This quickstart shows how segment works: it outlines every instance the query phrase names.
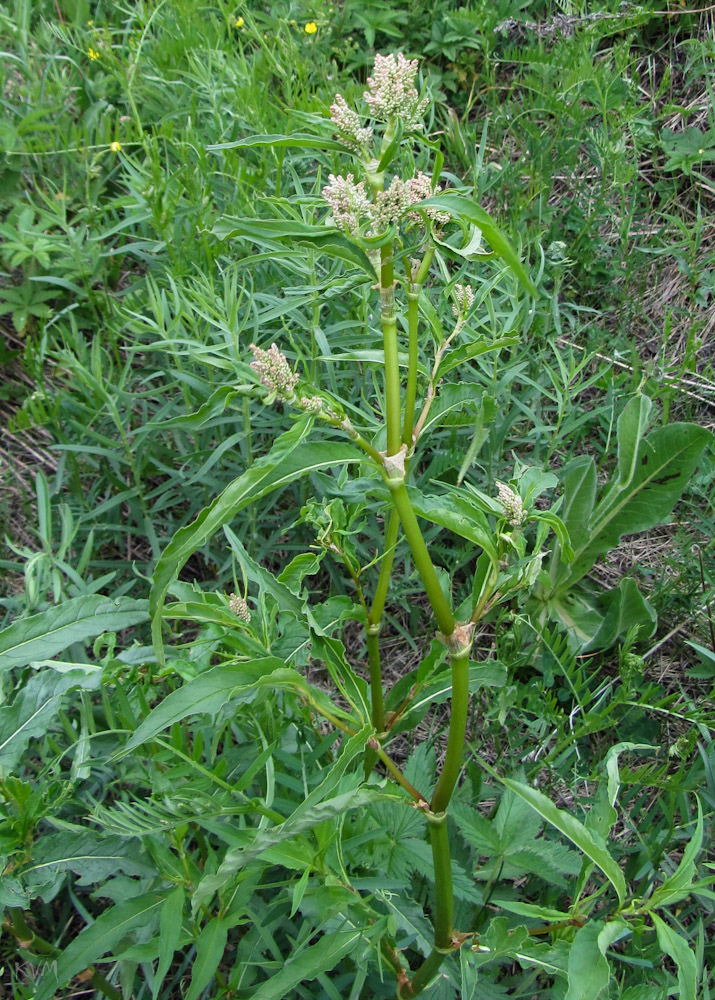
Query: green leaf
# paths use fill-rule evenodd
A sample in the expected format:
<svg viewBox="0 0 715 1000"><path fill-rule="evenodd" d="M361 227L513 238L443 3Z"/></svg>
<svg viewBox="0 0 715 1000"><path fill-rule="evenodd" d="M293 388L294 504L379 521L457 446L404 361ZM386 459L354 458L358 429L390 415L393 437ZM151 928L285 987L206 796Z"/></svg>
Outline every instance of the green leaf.
<svg viewBox="0 0 715 1000"><path fill-rule="evenodd" d="M227 920L215 918L203 927L196 944L196 956L193 964L191 981L184 1000L197 1000L203 990L211 981L225 952L227 940L228 928Z"/></svg>
<svg viewBox="0 0 715 1000"><path fill-rule="evenodd" d="M568 963L568 989L565 1000L597 1000L608 987L610 972L608 962L600 950L598 937L604 927L603 922L591 920L579 929L570 947Z"/></svg>
<svg viewBox="0 0 715 1000"><path fill-rule="evenodd" d="M185 894L182 886L178 886L167 895L161 909L159 925L159 963L154 979L152 994L152 1000L158 1000L160 989L173 960L181 934Z"/></svg>
<svg viewBox="0 0 715 1000"><path fill-rule="evenodd" d="M483 340L459 347L446 354L438 369L438 377L442 377L448 372L466 362L484 354L518 344L520 338L516 336L506 336L490 341Z"/></svg>
<svg viewBox="0 0 715 1000"><path fill-rule="evenodd" d="M622 535L645 531L660 523L666 518L681 495L705 449L714 439L710 431L696 424L676 423L658 428L640 442L632 480L624 490L610 490L598 504L589 525L582 525L580 537L585 541L574 545L575 559L567 571L565 583L569 586L588 571L598 555L616 546ZM580 536L570 530L572 540Z"/></svg>
<svg viewBox="0 0 715 1000"><path fill-rule="evenodd" d="M51 1000L60 987L66 984L77 974L95 963L114 948L124 935L136 929L145 930L157 914L165 898L153 892L114 906L102 913L94 922L83 929L57 958L53 959L35 995L35 1000Z"/></svg>
<svg viewBox="0 0 715 1000"><path fill-rule="evenodd" d="M191 524L181 529L175 534L158 560L153 578L150 600L153 639L158 661L164 664L164 653L161 635L161 611L168 589L187 560L242 509L250 503L287 484L315 470L362 460L362 456L353 446L338 442L301 443L312 425L312 419L300 419L290 430L279 437L268 454L259 459L241 476L236 479L207 507L202 510Z"/></svg>
<svg viewBox="0 0 715 1000"><path fill-rule="evenodd" d="M367 254L339 229L325 225L312 225L291 219L268 220L259 218L226 218L216 223L211 232L220 239L243 237L255 242L288 240L291 244L308 246L322 250L345 261L354 267L358 267L368 275L371 280L377 280L377 275Z"/></svg>
<svg viewBox="0 0 715 1000"><path fill-rule="evenodd" d="M546 606L550 617L564 627L582 652L605 649L627 634L631 626L638 625L643 639L652 636L657 626L657 616L654 608L641 594L635 581L629 577L623 577L617 587L603 593L591 593L578 586L547 601Z"/></svg>
<svg viewBox="0 0 715 1000"><path fill-rule="evenodd" d="M469 197L453 192L445 192L419 203L419 208L434 208L470 222L478 227L494 252L508 264L524 288L535 297L539 294L537 290L508 240L489 215Z"/></svg>
<svg viewBox="0 0 715 1000"><path fill-rule="evenodd" d="M585 455L573 459L558 473L564 490L564 497L560 515L571 537L580 538L588 526L596 501L597 482L595 462L591 456Z"/></svg>
<svg viewBox="0 0 715 1000"><path fill-rule="evenodd" d="M697 1000L697 967L696 956L690 943L655 913L651 913L651 917L657 932L658 942L661 948L677 965L678 973L678 983L680 991L680 1000Z"/></svg>
<svg viewBox="0 0 715 1000"><path fill-rule="evenodd" d="M397 118L394 133L388 145L382 154L375 172L380 173L384 172L399 150L403 136L403 123L401 119Z"/></svg>
<svg viewBox="0 0 715 1000"><path fill-rule="evenodd" d="M653 893L647 902L648 907L653 909L665 906L669 906L687 897L692 890L693 882L697 874L696 859L702 847L704 830L702 808L699 798L697 802L698 812L698 818L695 831L684 852L676 871L666 879Z"/></svg>
<svg viewBox="0 0 715 1000"><path fill-rule="evenodd" d="M11 705L0 708L0 773L10 774L17 766L30 740L45 735L60 708L62 696L73 687L86 690L97 689L101 678L101 670L97 670L94 675L80 669L60 673L50 669L44 669L30 677L24 688L18 691Z"/></svg>
<svg viewBox="0 0 715 1000"><path fill-rule="evenodd" d="M360 951L360 945L365 939L365 929L355 928L349 930L327 933L315 944L306 947L291 956L280 971L270 979L262 984L251 995L252 1000L285 1000L301 982L314 980L321 974L331 970L348 954L356 961ZM384 927L377 925L369 929L372 936L384 932Z"/></svg>
<svg viewBox="0 0 715 1000"><path fill-rule="evenodd" d="M261 678L284 666L283 661L276 657L267 657L244 662L222 664L210 669L171 693L144 719L125 745L114 758L122 757L155 736L164 729L189 716L204 713L215 716L226 703L238 693L250 692Z"/></svg>
<svg viewBox="0 0 715 1000"><path fill-rule="evenodd" d="M346 146L334 140L303 133L294 133L292 134L258 134L228 143L214 144L205 147L207 151L214 152L231 149L242 148L267 147L286 147L328 149L344 152L348 151Z"/></svg>
<svg viewBox="0 0 715 1000"><path fill-rule="evenodd" d="M408 492L415 513L429 521L447 528L459 536L473 543L488 554L494 565L498 559L493 533L484 514L455 493L450 492L439 496L425 495L415 487L409 487ZM480 553L474 552L475 557Z"/></svg>
<svg viewBox="0 0 715 1000"><path fill-rule="evenodd" d="M637 457L641 442L646 432L652 404L650 398L644 395L638 395L630 399L620 416L617 425L618 449L618 489L624 489L629 485L635 474Z"/></svg>
<svg viewBox="0 0 715 1000"><path fill-rule="evenodd" d="M90 830L80 832L75 831L45 834L32 845L32 862L21 870L22 882L35 893L41 895L48 889L53 899L56 892L56 877L70 871L78 876L77 885L87 886L107 879L121 872L134 877L150 877L155 874L155 869L122 837L106 835Z"/></svg>
<svg viewBox="0 0 715 1000"><path fill-rule="evenodd" d="M551 824L563 834L599 868L615 888L620 904L624 903L627 889L625 879L620 869L605 847L597 843L591 834L582 823L569 813L556 807L547 796L536 789L517 781L501 777L485 761L480 761L481 766L492 776L514 792L526 802L545 820Z"/></svg>
<svg viewBox="0 0 715 1000"><path fill-rule="evenodd" d="M639 750L656 750L659 748L653 745L636 743L626 741L618 743L610 748L606 755L605 761L605 765L607 776L607 782L608 802L612 808L615 804L620 786L620 777L618 763L618 759L621 753L628 751Z"/></svg>
<svg viewBox="0 0 715 1000"><path fill-rule="evenodd" d="M118 631L148 620L148 602L125 597L109 598L98 595L89 595L70 599L61 604L29 617L17 620L8 627L0 632L0 673L10 668L24 666L33 661L49 659L76 642L82 642L108 631Z"/></svg>

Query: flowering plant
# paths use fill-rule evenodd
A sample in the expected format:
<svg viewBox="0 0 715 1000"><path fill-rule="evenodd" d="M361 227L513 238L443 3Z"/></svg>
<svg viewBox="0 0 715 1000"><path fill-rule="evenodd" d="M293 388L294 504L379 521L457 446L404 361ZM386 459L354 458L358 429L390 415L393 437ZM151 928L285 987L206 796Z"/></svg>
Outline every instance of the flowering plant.
<svg viewBox="0 0 715 1000"><path fill-rule="evenodd" d="M284 245L326 255L347 271L345 296L379 294L379 351L355 352L378 386L357 405L321 374L315 343L301 352L312 364L293 366L285 344L250 345L236 392L262 406L280 404L294 424L167 545L154 571L150 607L158 670L168 671L163 625L170 618L197 622L208 651L204 663L136 724L121 753L160 741L161 731L198 714L209 714L219 727L199 732L181 762L206 777L199 758L205 742L248 745L244 773L215 773L190 821L216 840L203 839L202 865L172 870L170 886L151 884L144 895L117 904L69 946L40 985L36 1000L48 1000L59 986L92 961L106 927L119 938L130 921L158 920L157 942L138 941L126 960L147 966L156 997L175 951L180 947L187 891L192 915L203 919L188 996L197 1000L219 969L230 933L237 931L237 955L226 991L277 1000L345 962L349 967L345 996L416 997L431 986L440 997L474 996L488 963L507 963L531 977L552 976L554 998L599 1000L616 981L607 958L613 945L654 927L660 947L693 983L683 941L658 912L704 886L696 880L695 860L704 836L701 810L681 862L645 893L632 893L609 836L617 819L618 753L636 744L620 743L609 752L606 781L585 822L522 778L532 749L498 770L479 753L479 723L472 724L473 748L465 751L471 699L481 689L493 690L501 726L506 722L514 689L484 636L503 622L535 631L569 677L580 649L652 621L641 595L625 586L602 608L574 591L596 558L628 531L641 530L668 514L712 435L696 425L676 424L647 433L650 401L639 393L619 419L617 471L599 498L593 460L576 458L557 474L514 458L511 479L468 473L476 453L471 446L459 472L437 461L436 434L465 409L479 431L489 419L478 358L508 369L514 333L480 334L478 316L497 280L514 280L514 313L529 331L530 302L537 291L513 245L465 187L446 187L439 148L425 136L428 99L417 88L418 63L401 55L378 56L364 94L364 116L338 93L329 112L334 136L253 136L227 145L238 147L295 145L352 158L346 173L330 173L314 199L317 223L297 217L222 220L217 236L255 240L279 258ZM246 506L299 479L314 486L299 512L316 543L274 572L253 558L230 524ZM403 558L414 566L424 598L413 605L434 630L413 671L386 685L385 661L391 649L381 637L397 566ZM229 595L209 594L176 579L191 555L222 527L244 584ZM344 573L345 593L317 600L305 583L329 559ZM416 732L426 712L448 702L448 722L438 755ZM442 529L456 535L467 558L451 574L434 541ZM475 807L483 770L504 792L488 813ZM547 886L537 903L520 899L516 882L527 873ZM349 623L362 630L365 659L347 654L344 630ZM360 542L368 521L381 542L371 559ZM503 269L487 280L477 265L490 257ZM364 309L359 338L370 335L371 313ZM317 685L310 666L323 668L330 680ZM14 650L27 640L15 632L4 640ZM306 919L298 935L289 921L299 912ZM418 744L405 761L404 734ZM458 369L463 381L445 385L446 374ZM486 980L493 996L505 995L500 983ZM263 907L263 893L274 890L276 903ZM189 823L176 823L178 847ZM24 941L27 929L17 921L13 933ZM558 622L563 632L547 631L546 620ZM323 977L330 997L339 989Z"/></svg>

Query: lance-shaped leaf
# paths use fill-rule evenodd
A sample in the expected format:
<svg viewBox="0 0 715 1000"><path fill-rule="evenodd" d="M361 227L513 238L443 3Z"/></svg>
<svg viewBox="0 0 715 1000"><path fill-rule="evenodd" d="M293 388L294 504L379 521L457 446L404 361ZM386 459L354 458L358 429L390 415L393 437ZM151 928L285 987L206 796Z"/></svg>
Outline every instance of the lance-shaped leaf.
<svg viewBox="0 0 715 1000"><path fill-rule="evenodd" d="M663 951L675 962L678 972L679 1000L697 1000L697 985L698 973L696 955L689 941L681 935L655 913L651 913L651 917L657 932L658 943Z"/></svg>
<svg viewBox="0 0 715 1000"><path fill-rule="evenodd" d="M244 662L221 664L205 672L165 697L160 703L140 724L118 756L122 756L151 739L164 729L189 716L204 713L214 716L235 693L249 691L263 676L283 667L283 661L276 657L267 657Z"/></svg>
<svg viewBox="0 0 715 1000"><path fill-rule="evenodd" d="M181 529L175 534L158 560L154 573L150 598L150 607L153 640L159 662L164 663L164 652L161 637L161 612L168 589L187 560L242 509L250 503L287 484L315 470L362 460L362 456L353 446L338 442L301 443L313 421L303 419L287 432L279 437L269 453L258 460L241 476L236 479L207 507L202 510L191 524Z"/></svg>
<svg viewBox="0 0 715 1000"><path fill-rule="evenodd" d="M429 521L447 528L459 536L471 542L487 553L494 565L498 560L493 534L483 513L467 502L460 496L453 492L438 496L423 495L417 488L409 488L410 499L415 513Z"/></svg>
<svg viewBox="0 0 715 1000"><path fill-rule="evenodd" d="M568 962L568 979L569 987L565 1000L598 1000L608 987L610 976L609 965L599 946L599 936L604 928L603 922L591 920L578 931L571 945Z"/></svg>
<svg viewBox="0 0 715 1000"><path fill-rule="evenodd" d="M568 812L561 810L545 795L537 789L512 779L502 777L484 761L480 761L481 766L493 777L526 801L539 815L562 833L598 867L614 886L621 904L625 901L627 888L623 873L604 845L596 841L591 833L581 822Z"/></svg>
<svg viewBox="0 0 715 1000"><path fill-rule="evenodd" d="M335 227L324 225L312 225L291 219L268 220L259 218L225 218L215 224L212 233L220 239L239 237L246 238L258 243L265 241L286 241L294 245L302 245L316 248L341 259L365 272L372 282L377 280L377 275L367 254L341 231Z"/></svg>
<svg viewBox="0 0 715 1000"><path fill-rule="evenodd" d="M293 954L277 974L261 985L252 994L252 1000L279 1000L292 995L296 987L303 981L311 981L335 967L345 956L350 955L352 959L356 959L359 953L361 944L368 935L376 937L384 932L384 927L379 924L370 928L357 928L325 934L317 943L307 946Z"/></svg>
<svg viewBox="0 0 715 1000"><path fill-rule="evenodd" d="M0 632L0 673L9 668L23 666L33 661L49 659L76 642L81 642L99 635L107 631L118 631L144 621L148 618L148 606L146 601L126 597L110 598L99 595L89 595L74 598L40 613L18 620Z"/></svg>
<svg viewBox="0 0 715 1000"><path fill-rule="evenodd" d="M124 935L135 929L145 930L158 912L163 900L163 896L152 893L137 897L106 910L94 922L83 929L57 958L53 960L35 995L35 1000L51 1000L60 988L77 974L91 966L114 948Z"/></svg>
<svg viewBox="0 0 715 1000"><path fill-rule="evenodd" d="M8 774L16 767L30 740L45 735L60 708L62 696L72 688L93 689L98 688L102 671L98 668L92 675L81 669L58 672L51 669L45 669L32 676L24 687L18 691L11 705L0 708L0 773Z"/></svg>
<svg viewBox="0 0 715 1000"><path fill-rule="evenodd" d="M274 147L313 148L347 152L351 151L346 146L334 140L304 133L294 133L292 134L257 134L230 142L210 145L206 147L207 151L214 152L239 148Z"/></svg>
<svg viewBox="0 0 715 1000"><path fill-rule="evenodd" d="M418 208L431 208L446 212L453 216L467 221L478 227L493 251L507 263L524 288L532 295L536 297L538 293L536 288L507 238L488 214L468 196L454 192L445 192L420 202Z"/></svg>

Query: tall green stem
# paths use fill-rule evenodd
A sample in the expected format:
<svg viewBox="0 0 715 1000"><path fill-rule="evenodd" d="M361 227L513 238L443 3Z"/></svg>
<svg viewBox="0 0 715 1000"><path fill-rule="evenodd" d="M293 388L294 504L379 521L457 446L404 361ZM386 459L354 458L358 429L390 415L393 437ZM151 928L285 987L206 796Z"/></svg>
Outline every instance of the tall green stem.
<svg viewBox="0 0 715 1000"><path fill-rule="evenodd" d="M400 388L396 313L394 289L394 271L392 255L392 244L388 244L381 249L381 317L383 337L385 372L385 415L387 434L387 455L395 455L401 450L401 421Z"/></svg>
<svg viewBox="0 0 715 1000"><path fill-rule="evenodd" d="M418 313L420 286L413 285L407 294L408 302L408 370L404 410L404 425L402 437L402 442L410 448L412 441L417 385L418 349Z"/></svg>
<svg viewBox="0 0 715 1000"><path fill-rule="evenodd" d="M398 513L417 568L437 621L440 632L446 638L452 637L455 627L455 620L448 601L443 592L435 569L409 498L404 480L387 480L394 505Z"/></svg>
<svg viewBox="0 0 715 1000"><path fill-rule="evenodd" d="M447 809L462 766L467 722L469 687L469 647L460 651L452 653L450 658L452 677L451 709L446 756L431 802L431 810L436 813L442 813Z"/></svg>
<svg viewBox="0 0 715 1000"><path fill-rule="evenodd" d="M450 852L449 848L446 813L428 822L433 859L435 883L434 942L436 948L449 950L452 945L454 910L454 901Z"/></svg>

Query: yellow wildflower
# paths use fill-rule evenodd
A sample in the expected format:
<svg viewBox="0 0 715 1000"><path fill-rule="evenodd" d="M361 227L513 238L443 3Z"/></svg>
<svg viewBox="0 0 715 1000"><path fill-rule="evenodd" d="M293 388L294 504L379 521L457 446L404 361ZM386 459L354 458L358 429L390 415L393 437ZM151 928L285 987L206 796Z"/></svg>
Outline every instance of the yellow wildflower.
<svg viewBox="0 0 715 1000"><path fill-rule="evenodd" d="M235 22L235 27L238 28L242 28L244 25L244 18L240 15Z"/></svg>
<svg viewBox="0 0 715 1000"><path fill-rule="evenodd" d="M318 29L316 22L312 21L306 22L305 29L304 29L306 33L311 35L316 33Z"/></svg>
<svg viewBox="0 0 715 1000"><path fill-rule="evenodd" d="M88 55L91 61L97 61L100 57L100 53L96 50L91 47L89 47L88 51Z"/></svg>
<svg viewBox="0 0 715 1000"><path fill-rule="evenodd" d="M110 150L114 153L120 152L122 148L121 143L117 141L113 141L110 145Z"/></svg>

